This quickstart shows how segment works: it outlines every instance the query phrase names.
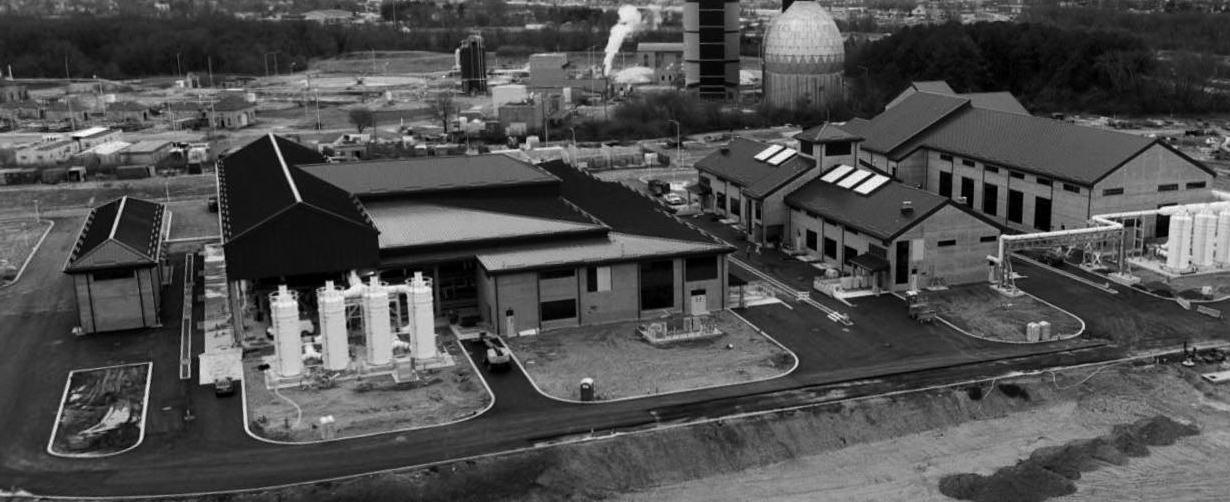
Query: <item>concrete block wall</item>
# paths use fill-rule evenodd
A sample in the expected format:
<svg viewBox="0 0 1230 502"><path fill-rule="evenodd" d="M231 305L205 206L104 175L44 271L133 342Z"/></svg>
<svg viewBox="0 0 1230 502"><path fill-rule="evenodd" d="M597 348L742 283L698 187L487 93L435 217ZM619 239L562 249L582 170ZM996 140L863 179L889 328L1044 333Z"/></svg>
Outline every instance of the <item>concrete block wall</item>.
<svg viewBox="0 0 1230 502"><path fill-rule="evenodd" d="M495 278L496 296L498 304L494 312L498 319L496 323L496 332L503 335L508 335L506 313L511 308L514 312L515 328L517 332L526 330L539 328L538 277L536 272L525 272L499 275Z"/></svg>
<svg viewBox="0 0 1230 502"><path fill-rule="evenodd" d="M600 291L590 292L587 275L583 267L578 275L580 282L581 290L578 308L582 324L594 324L633 319L639 315L638 267L637 263L619 263L609 265L611 272L611 289L604 292Z"/></svg>
<svg viewBox="0 0 1230 502"><path fill-rule="evenodd" d="M539 278L538 293L538 303L560 300L568 300L577 301L579 296L578 286L577 269L573 269L574 273L571 277L553 278ZM551 329L578 325L578 317L541 321L541 329Z"/></svg>
<svg viewBox="0 0 1230 502"><path fill-rule="evenodd" d="M953 206L946 206L898 238L896 241L922 239L924 248L922 261L910 263L922 273L941 278L949 285L973 283L987 280L988 273L986 256L996 254L998 230L989 224ZM894 259L895 242L889 248L890 252L889 261L895 267ZM956 240L953 246L939 247L941 241Z"/></svg>
<svg viewBox="0 0 1230 502"><path fill-rule="evenodd" d="M135 270L130 277L97 281L92 273L74 274L74 282L78 301L80 326L88 333L151 327L159 324L160 295L157 289L161 286L156 274L156 267Z"/></svg>
<svg viewBox="0 0 1230 502"><path fill-rule="evenodd" d="M1195 203L1211 201L1213 175L1205 171L1161 145L1154 145L1096 184L1093 189L1092 214L1102 214L1153 209L1163 205ZM1156 235L1153 218L1146 218L1145 234L1150 237ZM1165 184L1178 184L1178 190L1161 192L1158 187ZM1123 193L1119 195L1103 195L1104 191L1122 189ZM1190 189L1188 184L1196 184ZM1203 187L1195 186L1202 183Z"/></svg>

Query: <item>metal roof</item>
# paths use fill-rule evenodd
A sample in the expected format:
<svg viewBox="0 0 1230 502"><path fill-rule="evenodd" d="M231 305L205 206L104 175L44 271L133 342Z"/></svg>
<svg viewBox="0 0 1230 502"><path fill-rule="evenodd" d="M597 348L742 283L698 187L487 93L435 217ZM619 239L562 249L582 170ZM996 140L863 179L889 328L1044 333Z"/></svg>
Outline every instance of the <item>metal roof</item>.
<svg viewBox="0 0 1230 502"><path fill-rule="evenodd" d="M405 194L557 182L557 178L533 165L499 154L471 156L431 157L328 164L302 165L304 170L356 196Z"/></svg>
<svg viewBox="0 0 1230 502"><path fill-rule="evenodd" d="M76 272L102 268L107 268L154 265L158 262L163 238L163 222L165 207L161 204L125 196L116 200L92 209L83 226L76 243L66 262L65 272Z"/></svg>
<svg viewBox="0 0 1230 502"><path fill-rule="evenodd" d="M957 94L957 96L970 99L971 105L976 108L1025 115L1031 115L1018 100L1009 92L998 92L970 93Z"/></svg>
<svg viewBox="0 0 1230 502"><path fill-rule="evenodd" d="M911 83L910 87L920 92L929 92L949 95L954 94L954 90L948 85L946 81L940 80L933 81L916 81Z"/></svg>
<svg viewBox="0 0 1230 502"><path fill-rule="evenodd" d="M918 92L909 96L893 107L886 110L869 121L859 122L851 121L844 129L864 137L863 149L883 154L890 154L901 145L912 139L954 112L969 105L968 99L923 92ZM850 130L851 124L857 129Z"/></svg>
<svg viewBox="0 0 1230 502"><path fill-rule="evenodd" d="M929 215L948 203L947 199L929 192L892 181L871 193L864 195L817 178L804 185L785 198L786 205L817 214L829 221L840 223L883 240L890 240L922 221ZM911 203L912 211L904 214L900 209L906 201Z"/></svg>
<svg viewBox="0 0 1230 502"><path fill-rule="evenodd" d="M488 272L499 272L567 265L626 261L650 257L662 257L698 254L723 253L730 250L723 245L634 235L612 232L604 238L572 242L564 244L557 243L535 244L479 254L477 258Z"/></svg>
<svg viewBox="0 0 1230 502"><path fill-rule="evenodd" d="M756 160L755 156L771 145L762 142L736 137L724 147L713 152L695 163L697 170L709 173L740 185L747 196L755 198L767 196L805 172L815 168L814 159L797 154L778 165Z"/></svg>
<svg viewBox="0 0 1230 502"><path fill-rule="evenodd" d="M604 226L594 223L584 223L532 217L441 205L402 201L366 203L365 210L380 232L379 243L382 249L435 245L529 236L554 235L605 230Z"/></svg>
<svg viewBox="0 0 1230 502"><path fill-rule="evenodd" d="M863 137L853 133L841 126L845 123L835 123L828 122L806 129L793 136L794 139L816 143L836 142L845 141L860 141L864 139Z"/></svg>
<svg viewBox="0 0 1230 502"><path fill-rule="evenodd" d="M684 43L654 42L642 42L637 44L636 49L637 52L682 52L684 49Z"/></svg>
<svg viewBox="0 0 1230 502"><path fill-rule="evenodd" d="M1109 130L1082 126L1052 119L972 108L963 110L939 126L919 136L900 150L901 157L922 146L1059 179L1090 185L1158 141L1146 137Z"/></svg>
<svg viewBox="0 0 1230 502"><path fill-rule="evenodd" d="M143 140L135 143L125 150L125 153L149 153L156 152L172 144L171 142L166 140Z"/></svg>
<svg viewBox="0 0 1230 502"><path fill-rule="evenodd" d="M244 97L234 95L230 95L214 103L212 107L214 111L233 111L256 107L256 103L247 101Z"/></svg>

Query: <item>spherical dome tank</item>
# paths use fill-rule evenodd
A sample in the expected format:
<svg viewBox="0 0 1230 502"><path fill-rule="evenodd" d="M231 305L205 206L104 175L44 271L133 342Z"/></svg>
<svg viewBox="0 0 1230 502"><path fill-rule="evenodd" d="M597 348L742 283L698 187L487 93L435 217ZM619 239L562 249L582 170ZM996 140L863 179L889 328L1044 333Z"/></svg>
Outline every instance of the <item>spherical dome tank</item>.
<svg viewBox="0 0 1230 502"><path fill-rule="evenodd" d="M842 78L844 62L843 38L830 14L814 0L798 0L768 26L763 45L763 88L766 102L773 107L794 109L839 101L843 97Z"/></svg>
<svg viewBox="0 0 1230 502"><path fill-rule="evenodd" d="M807 73L841 71L840 67L844 60L843 38L832 16L818 3L812 0L801 0L795 2L769 25L764 41L764 59L767 71L782 73Z"/></svg>

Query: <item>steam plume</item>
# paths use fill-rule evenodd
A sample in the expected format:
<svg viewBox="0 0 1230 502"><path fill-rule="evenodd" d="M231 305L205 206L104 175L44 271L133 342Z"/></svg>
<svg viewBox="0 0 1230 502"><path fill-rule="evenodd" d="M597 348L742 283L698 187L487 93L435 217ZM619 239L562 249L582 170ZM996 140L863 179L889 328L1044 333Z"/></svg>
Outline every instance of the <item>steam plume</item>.
<svg viewBox="0 0 1230 502"><path fill-rule="evenodd" d="M637 7L630 5L622 5L618 11L619 20L611 29L607 45L605 49L604 68L604 75L609 75L612 68L613 61L621 46L626 38L640 29L642 25L642 17Z"/></svg>

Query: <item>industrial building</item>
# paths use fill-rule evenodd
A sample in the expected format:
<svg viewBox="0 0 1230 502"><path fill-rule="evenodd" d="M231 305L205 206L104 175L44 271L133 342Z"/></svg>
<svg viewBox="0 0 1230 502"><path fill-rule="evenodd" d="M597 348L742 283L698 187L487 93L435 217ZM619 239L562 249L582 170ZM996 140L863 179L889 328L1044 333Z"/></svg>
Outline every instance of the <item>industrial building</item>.
<svg viewBox="0 0 1230 502"><path fill-rule="evenodd" d="M90 333L160 326L159 313L161 301L163 246L170 220L163 205L126 196L93 209L87 218L62 271L73 277L79 313L80 328L83 333Z"/></svg>
<svg viewBox="0 0 1230 502"><path fill-rule="evenodd" d="M502 155L441 157L326 164L320 153L271 134L236 151L219 163L218 184L226 267L234 298L246 299L248 308L269 313L266 294L285 284L308 297L328 279L341 283L350 273L377 274L390 284L400 284L420 273L433 287L435 315L463 325L481 325L501 334L660 316L667 313L695 314L725 308L728 245L675 219L635 192L619 184L604 182L558 161L534 166Z"/></svg>
<svg viewBox="0 0 1230 502"><path fill-rule="evenodd" d="M765 33L762 58L764 99L773 108L792 109L819 106L839 101L843 98L844 40L832 16L816 1L806 0L784 5L784 12L772 21Z"/></svg>
<svg viewBox="0 0 1230 502"><path fill-rule="evenodd" d="M684 47L684 68L686 88L696 92L700 97L708 99L734 99L739 91L740 48L739 18L740 10L738 0L686 0L683 7Z"/></svg>
<svg viewBox="0 0 1230 502"><path fill-rule="evenodd" d="M1030 115L1007 93L964 95L914 90L873 119L855 119L842 124L828 124L803 131L797 136L805 151L821 131L842 131L856 140L857 165L888 175L901 182L946 197L1006 227L1022 231L1044 231L1085 226L1091 215L1155 209L1169 205L1209 201L1215 172L1159 139L1082 126ZM1164 215L1143 222L1143 232L1150 237L1166 237L1169 227Z"/></svg>
<svg viewBox="0 0 1230 502"><path fill-rule="evenodd" d="M637 44L637 56L639 65L653 70L653 83L659 85L673 85L678 81L682 79L684 74L683 63L684 43L668 43L642 42Z"/></svg>
<svg viewBox="0 0 1230 502"><path fill-rule="evenodd" d="M487 90L487 77L486 54L482 37L478 35L471 35L462 40L456 52L456 62L460 73L461 85L461 91L466 94L485 94Z"/></svg>

